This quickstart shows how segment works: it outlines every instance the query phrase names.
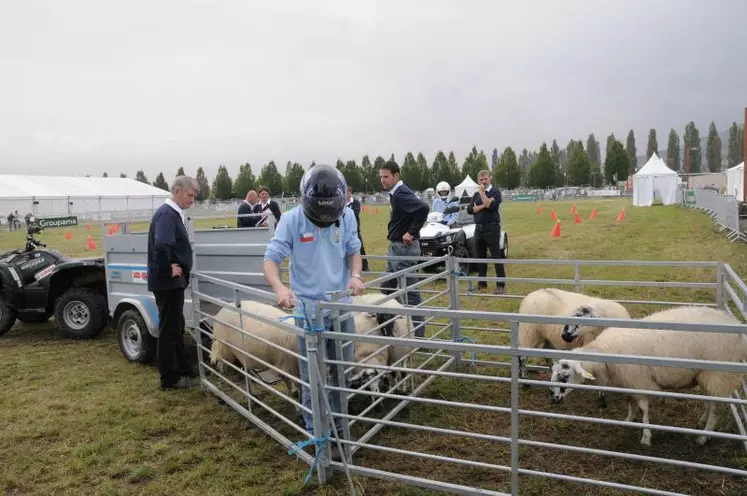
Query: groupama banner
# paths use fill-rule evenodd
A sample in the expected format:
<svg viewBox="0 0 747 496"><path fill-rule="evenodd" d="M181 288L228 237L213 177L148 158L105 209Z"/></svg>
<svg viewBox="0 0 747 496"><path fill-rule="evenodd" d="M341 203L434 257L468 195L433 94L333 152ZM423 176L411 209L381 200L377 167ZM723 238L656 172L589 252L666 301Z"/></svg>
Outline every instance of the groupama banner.
<svg viewBox="0 0 747 496"><path fill-rule="evenodd" d="M78 220L77 216L68 216L66 217L44 218L38 219L39 226L43 228L57 228L73 226L78 226Z"/></svg>

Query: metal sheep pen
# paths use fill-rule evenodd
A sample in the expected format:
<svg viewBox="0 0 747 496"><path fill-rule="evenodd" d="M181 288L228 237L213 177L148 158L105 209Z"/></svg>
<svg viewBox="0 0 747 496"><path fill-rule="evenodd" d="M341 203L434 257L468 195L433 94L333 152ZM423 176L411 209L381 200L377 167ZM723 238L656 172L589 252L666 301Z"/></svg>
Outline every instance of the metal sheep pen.
<svg viewBox="0 0 747 496"><path fill-rule="evenodd" d="M393 274L373 273L376 278L365 283L367 289L381 289L381 283L396 278L403 284L406 276L420 279L416 285L429 295L419 307L406 307L398 312L403 315L423 317L430 328L436 328L427 339L395 338L375 335L375 328L367 335L343 335L338 332L306 333L309 369L314 372L309 379L315 423L314 437L309 435L281 411L282 407L259 398L246 385L231 384L227 388L242 398L241 402L213 383L215 370L203 363L203 385L315 468L319 483L327 483L334 470L462 494L519 494L519 476L545 478L650 494L681 494L674 489L663 489L522 467L519 452L529 448L563 452L711 472L731 477L744 477L747 471L724 464L713 464L530 439L519 435L520 423L544 420L580 422L587 425L618 426L692 435L703 433L696 429L656 424L646 424L520 408L519 383L548 388L550 381L518 379L518 357L576 358L611 362L684 367L696 365L700 369L746 372L745 364L587 353L581 355L557 350L518 348L518 328L519 322L597 324L609 326L688 331L747 332L747 326L705 326L692 324L524 315L515 313L460 310L460 306L476 295L470 290L463 294L459 283L478 279L455 271L459 264L477 261L447 257L424 260L416 266ZM506 277L505 282L546 285L573 285L579 292L584 286L660 287L716 291L716 301L696 302L630 299L621 301L628 304L668 306L690 304L721 308L744 315L747 287L727 263L715 262L567 261L549 260L503 260L508 264L525 264L538 266L569 265L575 270L573 279ZM395 345L412 349L402 361L386 366L372 366L384 374L397 371L406 374L386 391L375 393L365 390L365 384L357 388L323 385L324 370L344 370L354 378L358 363L324 358L325 340L334 339L338 350L349 343L366 342L380 345L380 351ZM493 447L509 445L504 465L447 454L447 449L437 454L381 444L374 439L385 428L484 442ZM405 466L382 468L378 463L361 463L357 460L376 460L373 451L507 474L504 492L472 484L443 481L436 477L408 474ZM691 267L716 270L715 282L619 281L581 278L583 266L624 266ZM508 436L394 419L408 407L419 408L459 409L465 415L476 412L510 416ZM435 380L478 381L510 387L510 403L505 406L490 404L489 397L473 402L427 397L428 388ZM702 395L636 390L637 393L666 398L702 401L706 399L730 405L739 434L720 432L709 433L714 439L740 441L746 449L747 389L743 383L731 398L708 398ZM199 300L219 304L199 289L204 281L273 302L272 294L220 279L201 270L198 263L195 269L193 293L199 318L211 317L199 310ZM372 403L358 414L330 414L324 400L329 390L345 393L347 401L361 395L372 399ZM353 312L381 312L379 306L329 302L321 302L319 310L332 310L334 329ZM329 430L333 416L343 420L340 443L347 447L344 462L329 461ZM511 339L507 345L475 343L464 332L497 333ZM297 449L291 437L300 434L305 444L319 448L318 457ZM585 385L567 385L580 390L626 393L626 389ZM414 272L446 261L446 270L433 274L422 274ZM489 324L508 322L510 327L462 325L467 320L479 320ZM375 416L374 407L388 400L394 404L380 416ZM400 289L376 302L406 295L406 289ZM299 404L275 390L272 395L301 408ZM304 331L275 322L281 329L298 334ZM496 296L478 295L487 298L521 299L521 295ZM444 307L427 306L440 298L449 301ZM510 369L510 377L495 375L490 371ZM252 404L261 406L271 417L261 417ZM399 443L408 443L408 434L396 438ZM357 441L350 437L351 429L358 429ZM476 359L475 355L496 357L496 360ZM333 295L333 301L347 294L343 292ZM463 359L465 353L474 355L469 362ZM272 417L279 427L273 427L267 419ZM262 385L255 377L247 381ZM536 365L529 370L547 370ZM230 382L224 375L219 380Z"/></svg>

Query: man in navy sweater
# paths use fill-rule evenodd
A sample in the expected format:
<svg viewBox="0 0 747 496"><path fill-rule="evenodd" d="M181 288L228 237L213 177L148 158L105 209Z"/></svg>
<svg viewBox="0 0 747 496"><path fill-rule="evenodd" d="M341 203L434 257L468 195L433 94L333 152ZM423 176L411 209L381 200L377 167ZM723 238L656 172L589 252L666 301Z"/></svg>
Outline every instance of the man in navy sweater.
<svg viewBox="0 0 747 496"><path fill-rule="evenodd" d="M193 262L192 248L189 241L184 210L193 204L199 191L199 183L191 177L178 176L172 186L172 197L156 210L151 220L148 236L148 253L147 257L148 277L148 290L154 293L159 315L159 336L157 344L157 359L162 389L182 389L196 385L192 379L197 375L188 364L184 349L183 335L185 328L183 313L185 287L189 285L190 273Z"/></svg>
<svg viewBox="0 0 747 496"><path fill-rule="evenodd" d="M492 258L500 258L499 238L501 230L499 208L501 201L501 192L490 185L490 172L482 169L478 174L479 189L473 196L472 200L467 209L468 213L474 216L475 226L475 236L477 258L486 258L488 247ZM495 263L496 277L506 277L503 263ZM487 277L487 263L478 264L478 277ZM498 281L494 294L501 294L505 293L505 282ZM484 281L478 281L478 289L486 289L488 284Z"/></svg>
<svg viewBox="0 0 747 496"><path fill-rule="evenodd" d="M400 168L396 162L390 160L380 167L380 178L383 189L389 191L391 211L387 238L390 242L387 257L398 256L421 256L419 241L419 231L426 221L429 210L428 204L417 198L409 187L404 184L400 178ZM386 272L396 272L417 264L417 261L393 260L387 260ZM419 289L406 292L407 305L415 306L420 304L422 300ZM423 337L425 332L422 316L413 316L415 337ZM388 294L394 292L394 288L398 287L398 279L386 281L382 285L382 294ZM408 287L416 283L418 279L408 277L406 283Z"/></svg>

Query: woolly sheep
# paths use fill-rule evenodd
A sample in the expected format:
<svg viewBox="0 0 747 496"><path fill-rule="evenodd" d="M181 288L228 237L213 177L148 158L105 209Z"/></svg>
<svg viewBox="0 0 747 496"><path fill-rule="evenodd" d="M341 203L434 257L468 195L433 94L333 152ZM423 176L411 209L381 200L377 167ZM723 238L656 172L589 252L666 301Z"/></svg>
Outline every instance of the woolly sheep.
<svg viewBox="0 0 747 496"><path fill-rule="evenodd" d="M384 345L378 344L358 342L355 347L355 362L368 363L375 365L390 365L398 361L407 354L408 348L399 346L391 346L386 350L376 352ZM387 313L378 313L372 314L359 312L354 317L357 334L368 334L372 328L393 318L395 314ZM377 331L382 335L400 337L412 337L412 330L411 319L406 316L399 316L393 321L385 325ZM382 294L374 293L354 297L354 304L371 305L381 298ZM379 372L374 368L365 368L362 374L362 385L368 382ZM403 307L400 303L392 299L378 305L382 307L395 309ZM372 391L378 393L381 389L381 377L367 387ZM401 377L401 373L396 373L395 377Z"/></svg>
<svg viewBox="0 0 747 496"><path fill-rule="evenodd" d="M219 340L225 341L237 348L245 351L295 377L300 377L299 359L295 356L268 345L254 338L250 337L223 323L229 324L237 328L242 328L254 336L258 336L274 344L293 352L298 353L297 335L260 321L229 308L222 308L218 313L213 324L213 342L211 348L211 363L222 369L221 358L231 363L235 360L239 361L247 371L254 369L265 369L264 365L250 357L231 348ZM289 315L277 307L252 300L241 301L241 309L249 313L277 319ZM284 376L281 376L292 395L298 397L300 385ZM243 318L243 328L240 322Z"/></svg>
<svg viewBox="0 0 747 496"><path fill-rule="evenodd" d="M613 301L553 288L546 288L531 292L523 299L519 309L520 314L598 318L609 318L630 319L629 312L620 304ZM605 328L601 326L585 326L521 322L519 326L519 347L537 348L541 347L565 350L569 350L589 343ZM525 357L520 357L520 378L527 378L527 373L525 363ZM547 362L552 363L548 358Z"/></svg>
<svg viewBox="0 0 747 496"><path fill-rule="evenodd" d="M553 367L552 382L579 384L586 380L593 381L596 385L660 391L666 389L674 390L700 386L706 395L728 397L739 384L741 374L724 372L671 367L583 361L562 358ZM577 348L573 352L597 352L613 354L660 356L664 357L736 362L747 359L747 339L743 334L615 328L608 328L597 337L593 343ZM652 314L640 320L713 324L741 324L738 320L721 310L704 307L678 307ZM649 398L642 395L631 395L628 400L629 409L626 421L634 421L638 408L642 409L642 423L649 423ZM700 419L699 427L705 423L704 431L712 431L716 422L715 403L708 402L708 407ZM549 395L553 403L560 403L572 388L553 386ZM651 439L650 429L644 429L640 443L650 447ZM709 436L699 435L696 441L701 445L707 442Z"/></svg>

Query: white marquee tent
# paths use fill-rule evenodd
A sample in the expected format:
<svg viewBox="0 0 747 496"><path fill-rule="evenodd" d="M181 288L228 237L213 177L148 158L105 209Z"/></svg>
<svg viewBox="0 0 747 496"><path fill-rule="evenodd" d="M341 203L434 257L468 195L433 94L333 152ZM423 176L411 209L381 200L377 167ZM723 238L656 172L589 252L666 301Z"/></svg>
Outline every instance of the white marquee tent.
<svg viewBox="0 0 747 496"><path fill-rule="evenodd" d="M40 216L57 216L93 214L99 212L150 211L164 203L170 193L151 185L127 178L103 178L27 175L0 175L0 216L5 217L13 211L17 210L21 216L30 213Z"/></svg>
<svg viewBox="0 0 747 496"><path fill-rule="evenodd" d="M726 170L726 181L727 185L726 194L735 196L739 202L744 198L744 171L745 163L743 162L740 164Z"/></svg>
<svg viewBox="0 0 747 496"><path fill-rule="evenodd" d="M677 173L668 167L658 155L654 153L647 162L633 177L633 206L651 206L657 198L665 205L670 205L676 203L676 192L678 187L679 179Z"/></svg>
<svg viewBox="0 0 747 496"><path fill-rule="evenodd" d="M455 186L454 191L456 196L461 198L465 192L471 197L478 190L479 186L468 174L463 181L459 185Z"/></svg>

